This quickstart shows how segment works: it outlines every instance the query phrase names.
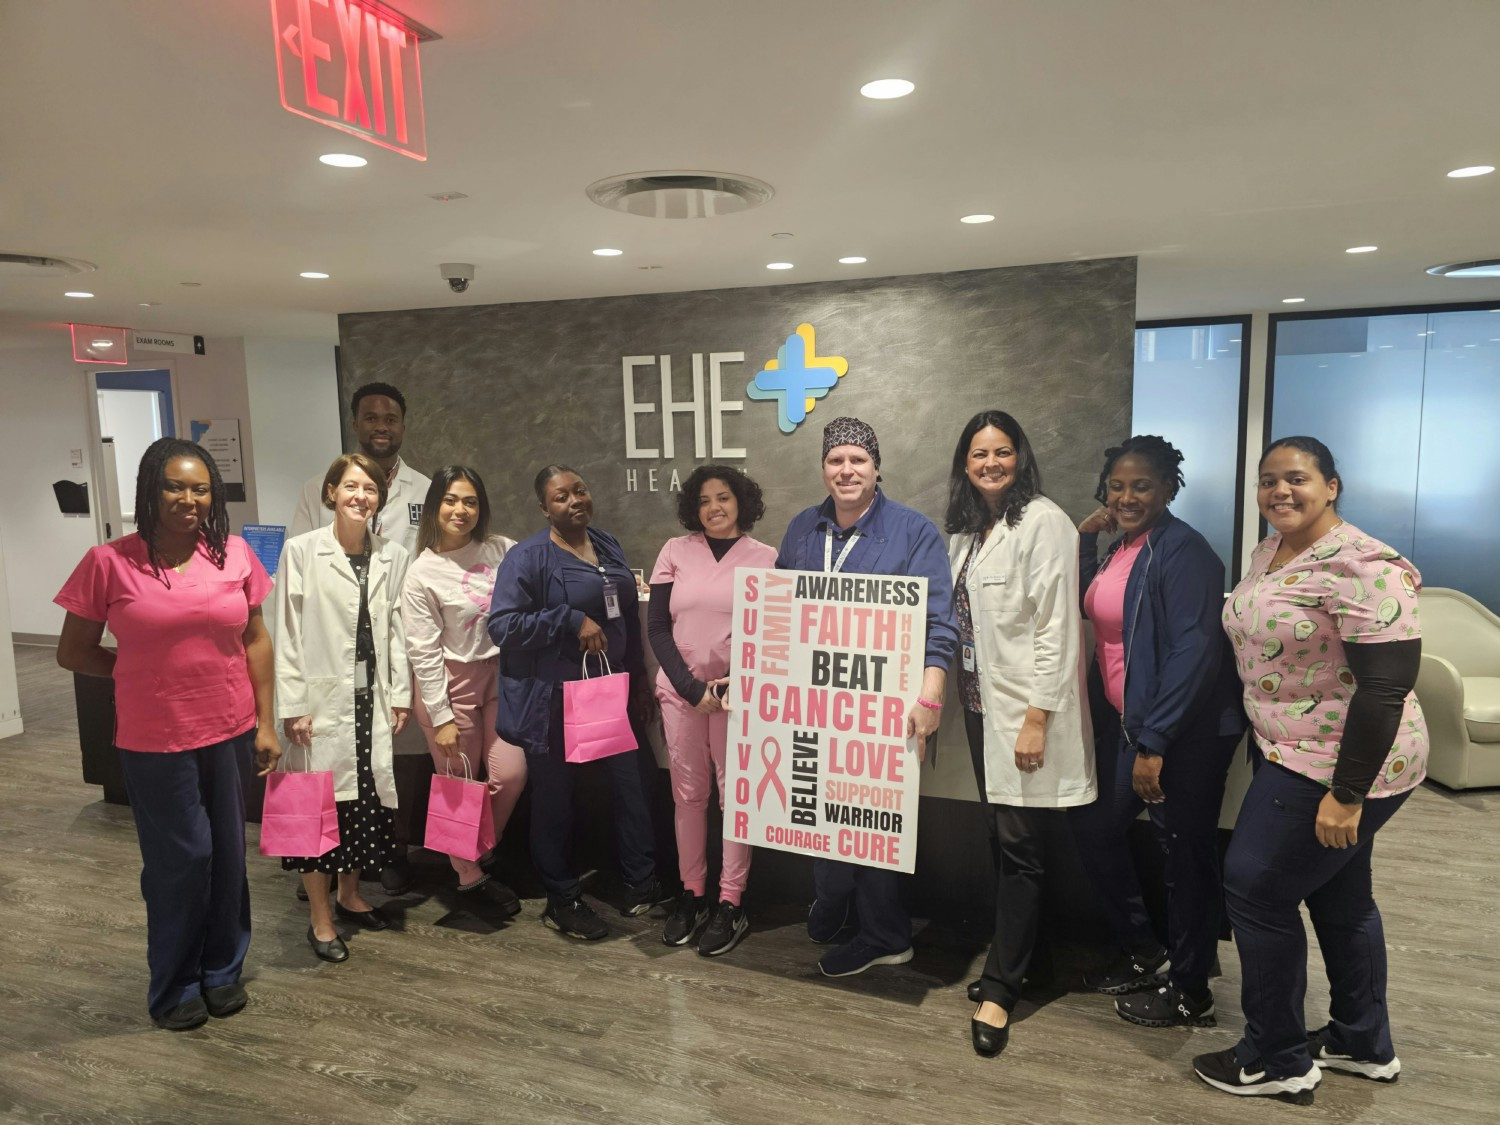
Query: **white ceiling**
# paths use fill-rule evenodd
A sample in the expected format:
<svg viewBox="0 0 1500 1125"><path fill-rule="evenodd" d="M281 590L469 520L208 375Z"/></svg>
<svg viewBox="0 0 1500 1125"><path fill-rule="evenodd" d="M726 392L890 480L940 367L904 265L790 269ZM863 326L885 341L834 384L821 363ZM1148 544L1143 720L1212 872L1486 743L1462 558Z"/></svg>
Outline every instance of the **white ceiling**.
<svg viewBox="0 0 1500 1125"><path fill-rule="evenodd" d="M0 326L72 320L209 334L264 334L335 340L337 312L731 287L1139 254L1141 318L1287 310L1282 297L1305 296L1298 310L1498 298L1500 283L1432 279L1427 265L1500 255L1500 175L1451 181L1448 169L1500 160L1494 108L1500 101L1500 5L1486 0L562 0L395 0L395 6L444 36L422 50L429 160L420 164L284 111L278 97L269 0L0 0L0 249L85 258L100 265L86 280L0 280ZM723 170L768 180L778 194L759 210L707 221L660 222L601 210L583 197L587 183L618 173L671 168ZM910 77L917 93L896 102L867 101L857 87L880 76ZM435 267L452 259L476 263L478 278L464 296L450 295ZM368 156L364 170L331 170L315 158L335 150ZM961 226L959 215L994 212L996 223ZM91 302L62 298L76 284L98 294ZM443 190L470 197L444 204L425 197ZM618 259L591 256L599 245L625 249ZM1353 257L1344 248L1371 242L1381 250ZM848 253L868 256L865 266L836 265ZM308 268L331 273L328 282L299 279ZM767 272L771 260L792 260L794 271Z"/></svg>

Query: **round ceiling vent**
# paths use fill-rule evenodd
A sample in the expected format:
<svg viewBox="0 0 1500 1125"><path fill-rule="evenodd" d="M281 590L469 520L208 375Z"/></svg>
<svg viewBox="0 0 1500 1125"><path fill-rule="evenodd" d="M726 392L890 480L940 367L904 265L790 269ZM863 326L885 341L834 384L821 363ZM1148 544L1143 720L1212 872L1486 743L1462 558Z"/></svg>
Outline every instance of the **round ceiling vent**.
<svg viewBox="0 0 1500 1125"><path fill-rule="evenodd" d="M66 276L97 270L97 266L93 263L81 260L42 255L6 252L0 252L0 278L46 278Z"/></svg>
<svg viewBox="0 0 1500 1125"><path fill-rule="evenodd" d="M691 171L656 171L609 177L589 185L585 192L593 202L608 209L655 219L703 219L742 212L766 203L775 193L769 184L749 177L715 172Z"/></svg>

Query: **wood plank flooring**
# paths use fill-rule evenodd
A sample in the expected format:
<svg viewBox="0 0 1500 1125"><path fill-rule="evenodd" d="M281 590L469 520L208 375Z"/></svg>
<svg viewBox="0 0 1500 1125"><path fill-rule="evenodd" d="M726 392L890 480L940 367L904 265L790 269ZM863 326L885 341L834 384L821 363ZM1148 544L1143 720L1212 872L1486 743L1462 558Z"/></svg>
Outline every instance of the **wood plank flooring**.
<svg viewBox="0 0 1500 1125"><path fill-rule="evenodd" d="M1391 1087L1328 1073L1310 1109L1216 1094L1190 1075L1191 1056L1233 1044L1241 1027L1235 949L1222 945L1218 1029L1155 1032L1122 1023L1102 996L1063 990L1022 1006L1009 1050L996 1061L977 1058L968 1044L969 1005L961 992L983 954L973 936L925 927L910 966L876 969L845 983L819 979L798 903L758 911L748 941L723 959L662 946L659 918L624 919L607 909L612 939L585 946L543 928L537 899L510 925L458 913L445 893L391 901L396 929L351 937L348 964L320 964L305 945L306 913L276 862L251 854L255 935L246 970L251 1005L238 1016L178 1035L154 1029L145 1016L144 911L137 890L139 858L130 814L80 782L71 682L45 648L17 647L25 735L0 742L0 1111L7 1122L440 1122L811 1123L1374 1122L1500 1122L1500 795L1421 790L1380 836L1375 877L1391 954L1390 1001L1403 1078ZM1310 1022L1327 1002L1314 952ZM1060 968L1074 989L1082 952L1063 949ZM427 866L431 885L444 885L444 863ZM975 839L975 863L987 863L983 841Z"/></svg>

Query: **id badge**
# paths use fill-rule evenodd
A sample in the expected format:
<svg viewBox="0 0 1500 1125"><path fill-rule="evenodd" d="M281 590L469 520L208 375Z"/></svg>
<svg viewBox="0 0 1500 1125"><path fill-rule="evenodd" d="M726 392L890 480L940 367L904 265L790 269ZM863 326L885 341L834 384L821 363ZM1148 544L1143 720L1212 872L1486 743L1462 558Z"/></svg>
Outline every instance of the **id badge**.
<svg viewBox="0 0 1500 1125"><path fill-rule="evenodd" d="M369 671L368 664L363 661L356 661L355 668L354 686L357 693L362 693L369 690Z"/></svg>
<svg viewBox="0 0 1500 1125"><path fill-rule="evenodd" d="M609 620L621 618L620 600L617 583L612 579L605 579L603 587L606 616Z"/></svg>
<svg viewBox="0 0 1500 1125"><path fill-rule="evenodd" d="M976 667L975 651L973 646L965 643L962 647L962 666L964 671L971 673L975 671Z"/></svg>

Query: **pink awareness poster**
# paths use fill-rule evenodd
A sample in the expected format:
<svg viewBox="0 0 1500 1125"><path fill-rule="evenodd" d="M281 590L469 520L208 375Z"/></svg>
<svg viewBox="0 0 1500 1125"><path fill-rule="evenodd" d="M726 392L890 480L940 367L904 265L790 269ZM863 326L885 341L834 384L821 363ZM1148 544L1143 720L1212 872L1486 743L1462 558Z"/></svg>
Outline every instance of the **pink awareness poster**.
<svg viewBox="0 0 1500 1125"><path fill-rule="evenodd" d="M906 717L920 687L924 664L926 579L904 576L742 569L736 571L724 831L727 840L910 873L915 863L919 778L915 742L906 740Z"/></svg>

